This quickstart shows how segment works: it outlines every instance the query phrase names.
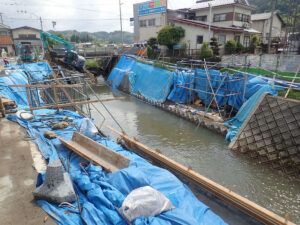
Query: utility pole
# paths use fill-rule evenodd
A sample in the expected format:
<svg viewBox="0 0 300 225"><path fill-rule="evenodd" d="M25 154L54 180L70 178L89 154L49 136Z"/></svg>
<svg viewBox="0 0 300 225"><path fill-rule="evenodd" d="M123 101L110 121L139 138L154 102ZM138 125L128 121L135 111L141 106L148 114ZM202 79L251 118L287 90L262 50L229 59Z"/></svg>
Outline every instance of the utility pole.
<svg viewBox="0 0 300 225"><path fill-rule="evenodd" d="M39 20L40 18L40 22L41 30L43 30L43 26L42 19L40 16Z"/></svg>
<svg viewBox="0 0 300 225"><path fill-rule="evenodd" d="M122 12L121 5L122 5L121 0L119 0L119 4L120 16L120 22L121 34L122 48L123 48L124 41L123 32L122 16Z"/></svg>
<svg viewBox="0 0 300 225"><path fill-rule="evenodd" d="M212 15L212 7L211 3L208 3L209 7L209 22L208 20L209 24L209 41L210 43L211 35L211 29Z"/></svg>
<svg viewBox="0 0 300 225"><path fill-rule="evenodd" d="M272 10L271 15L270 28L269 33L268 48L268 53L270 53L271 49L271 43L272 31L273 25L274 13L276 5L277 0L272 0Z"/></svg>
<svg viewBox="0 0 300 225"><path fill-rule="evenodd" d="M3 21L2 14L4 14L0 12L1 25L2 23L3 25Z"/></svg>

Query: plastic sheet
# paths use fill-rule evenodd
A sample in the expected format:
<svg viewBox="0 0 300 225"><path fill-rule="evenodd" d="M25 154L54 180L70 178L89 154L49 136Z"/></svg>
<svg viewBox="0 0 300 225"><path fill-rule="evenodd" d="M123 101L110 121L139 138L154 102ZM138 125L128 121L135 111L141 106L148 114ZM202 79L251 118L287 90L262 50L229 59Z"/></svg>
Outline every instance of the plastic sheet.
<svg viewBox="0 0 300 225"><path fill-rule="evenodd" d="M269 93L276 96L278 92L274 90L270 87L272 86L264 85L249 98L243 105L240 109L235 117L229 121L223 124L230 128L228 132L225 140L232 141L233 139L236 135L239 129L250 114L264 93Z"/></svg>
<svg viewBox="0 0 300 225"><path fill-rule="evenodd" d="M38 81L39 81L43 80L45 76L52 74L52 72L51 68L47 62L38 62L36 63L25 63L21 65L11 65L6 68L6 69L10 70L14 70L18 69L25 70L25 71L30 73L32 79Z"/></svg>
<svg viewBox="0 0 300 225"><path fill-rule="evenodd" d="M169 71L149 65L141 63L127 56L122 56L121 59L117 65L113 70L107 80L107 83L116 89L122 83L125 73L129 73L129 80L131 83L131 94L140 94L147 99L157 102L165 102L170 92L170 89L173 84L173 73Z"/></svg>
<svg viewBox="0 0 300 225"><path fill-rule="evenodd" d="M146 186L133 190L125 199L122 205L122 212L129 222L139 217L153 217L162 213L163 212L168 211L175 208L172 204L169 199L168 199L161 193L149 186Z"/></svg>
<svg viewBox="0 0 300 225"><path fill-rule="evenodd" d="M194 89L195 72L185 72L176 70L173 74L173 88L171 92L168 97L168 100L170 100L176 103L190 103L192 100L194 93L194 91L188 89Z"/></svg>
<svg viewBox="0 0 300 225"><path fill-rule="evenodd" d="M108 173L98 166L94 166L92 163L85 167L85 171L80 167L80 163L88 163L85 159L65 148L58 139L47 139L43 136L44 132L51 129L51 125L61 121L66 117L73 118L73 122L67 128L54 131L57 135L65 140L70 140L74 132L79 130L81 125L86 119L74 112L65 110L58 112L54 110L35 110L36 117L29 121L21 119L14 115L9 115L8 119L17 122L26 129L29 135L38 146L44 157L50 162L60 159L63 163L66 170L72 178L75 191L79 194L75 205L75 210L68 207L61 207L42 200L37 201L40 206L59 224L67 225L99 224L125 225L126 223L115 210L114 206L120 208L127 195L134 189L146 186L150 186L162 193L172 202L176 209L165 212L155 217L138 218L133 221L134 225L147 224L153 225L178 224L186 224L190 225L205 224L221 225L226 224L221 218L216 215L205 205L198 200L189 189L189 188L168 171L152 165L145 160L133 153L125 150L120 146L110 139L94 135L93 139L98 142L131 159L129 167L114 173ZM37 186L44 182L45 173L38 176ZM92 126L86 126L85 132L89 133L88 129L92 129ZM11 93L7 94L12 96L16 93Z"/></svg>

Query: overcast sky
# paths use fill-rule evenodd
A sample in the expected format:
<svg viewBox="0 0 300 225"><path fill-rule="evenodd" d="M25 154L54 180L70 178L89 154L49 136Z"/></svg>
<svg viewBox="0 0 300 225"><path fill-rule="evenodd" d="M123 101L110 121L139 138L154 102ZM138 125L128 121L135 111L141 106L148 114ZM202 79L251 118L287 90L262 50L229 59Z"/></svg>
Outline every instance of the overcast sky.
<svg viewBox="0 0 300 225"><path fill-rule="evenodd" d="M43 22L44 30L53 29L52 25L52 21L56 21L57 25L54 29L59 30L75 29L79 31L88 31L92 32L99 31L105 31L109 32L117 30L120 30L119 11L119 0L0 0L0 13L3 13L3 22L13 28L28 25L36 28L40 28L40 24L37 18L41 16ZM122 0L122 4L123 24L124 30L133 32L133 27L130 25L129 18L133 16L133 3L145 2L142 0ZM192 6L197 0L168 0L168 8L173 9L188 7Z"/></svg>

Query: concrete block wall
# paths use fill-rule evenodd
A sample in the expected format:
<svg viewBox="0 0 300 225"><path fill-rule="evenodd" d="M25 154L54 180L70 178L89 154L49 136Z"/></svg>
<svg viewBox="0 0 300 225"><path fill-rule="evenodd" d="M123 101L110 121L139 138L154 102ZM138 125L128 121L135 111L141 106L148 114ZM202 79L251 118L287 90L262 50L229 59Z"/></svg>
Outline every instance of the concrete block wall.
<svg viewBox="0 0 300 225"><path fill-rule="evenodd" d="M229 146L230 149L239 151L247 154L252 158L257 159L259 163L268 163L273 168L282 170L286 173L299 177L300 175L300 101L290 99L286 99L265 94L242 126L234 139Z"/></svg>

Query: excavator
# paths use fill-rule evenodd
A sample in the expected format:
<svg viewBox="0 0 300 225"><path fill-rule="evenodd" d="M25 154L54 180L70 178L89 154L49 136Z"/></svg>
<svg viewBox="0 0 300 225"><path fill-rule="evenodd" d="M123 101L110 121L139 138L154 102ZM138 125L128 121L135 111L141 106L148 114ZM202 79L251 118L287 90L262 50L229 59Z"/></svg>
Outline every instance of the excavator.
<svg viewBox="0 0 300 225"><path fill-rule="evenodd" d="M25 62L35 62L37 59L37 54L35 50L32 46L28 45L24 45L20 43L19 43L15 46L17 47L18 59L17 58L18 64L21 64Z"/></svg>
<svg viewBox="0 0 300 225"><path fill-rule="evenodd" d="M86 61L84 57L80 56L76 51L74 51L70 43L59 37L53 34L40 30L40 34L44 49L46 51L50 54L52 60L55 60L61 56L64 58L62 62L73 67L79 70L82 70ZM48 40L51 40L56 43L63 45L65 48L65 50L63 50L63 54L61 54L61 48L58 53L57 49L56 49L50 46Z"/></svg>

